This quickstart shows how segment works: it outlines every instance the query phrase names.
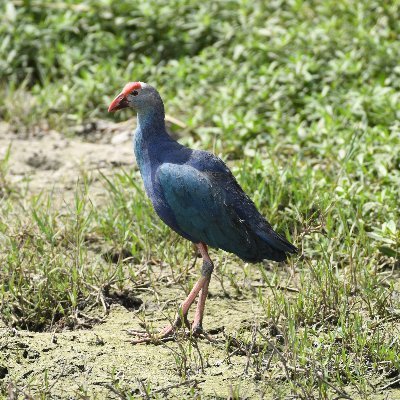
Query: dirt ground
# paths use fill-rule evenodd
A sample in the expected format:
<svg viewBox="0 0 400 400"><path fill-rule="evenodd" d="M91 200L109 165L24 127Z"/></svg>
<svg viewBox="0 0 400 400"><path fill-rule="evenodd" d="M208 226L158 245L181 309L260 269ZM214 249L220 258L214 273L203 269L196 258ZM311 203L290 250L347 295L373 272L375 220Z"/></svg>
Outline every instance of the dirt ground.
<svg viewBox="0 0 400 400"><path fill-rule="evenodd" d="M266 381L257 380L253 372L247 373L249 358L242 352L226 350L226 337L237 333L241 328L262 323L262 309L255 294L229 298L221 295L221 287L217 279L213 279L210 288L210 293L204 325L210 332L219 332L214 335L216 344L203 339L197 342L197 346L189 340L158 345L131 345L127 329L141 329L140 316L134 309L118 304L112 304L108 315L96 314L100 322L87 329L59 332L36 332L18 331L0 324L0 381L8 385L9 398L13 398L92 399L125 399L128 392L134 398L149 398L154 395L163 398L228 398L259 399L278 398ZM85 173L91 172L90 196L99 197L104 196L100 183L95 180L100 171L107 174L120 167L134 168L134 159L130 141L132 121L122 124L99 122L86 133L83 127L80 137L67 138L54 131L33 135L14 135L6 125L0 125L0 157L4 156L7 148L11 142L11 152L9 176L12 182L26 188L30 194L50 190L60 202L67 202L73 195L77 179ZM133 294L143 302L148 318L153 321L154 328L162 328L167 322L167 317L172 315L177 303L185 295L181 287L171 285L167 288L161 286L156 294L148 289ZM388 391L386 399L399 399L400 394ZM283 378L281 369L272 372L277 380ZM267 297L269 288L262 288Z"/></svg>
<svg viewBox="0 0 400 400"><path fill-rule="evenodd" d="M189 355L190 371L184 385L177 372L180 367L177 362L175 352L195 352L187 346L183 350L171 343L160 345L139 345L133 346L124 330L131 328L141 329L134 314L120 305L112 306L111 312L104 323L95 325L93 329L73 331L54 334L50 333L38 333L18 332L5 328L0 328L2 355L3 361L8 366L0 368L0 374L9 374L17 384L25 386L29 381L31 388L50 386L51 398L63 399L72 398L84 393L91 398L120 398L110 387L117 387L116 383L125 389L130 388L133 393L139 396L142 391L141 385L147 385L162 394L162 388L178 385L175 390L165 390L168 396L186 397L191 398L189 387L196 387L195 392L201 392L203 398L227 398L232 387L237 388L239 384L246 393L242 398L265 398L267 388L260 389L251 380L247 380L243 374L247 358L243 356L232 356L231 365L227 365L224 361L226 354L223 346L211 345L205 341L200 341L198 350L203 358L204 375L201 371L201 362L196 354ZM234 327L234 322L241 323L249 317L250 302L244 301L233 304L222 304L211 300L209 306L205 324L210 329L229 326ZM218 319L217 315L221 305L224 312L223 317ZM161 327L166 321L159 321L155 326Z"/></svg>
<svg viewBox="0 0 400 400"><path fill-rule="evenodd" d="M78 128L83 132L79 138L68 138L55 131L49 130L32 134L15 134L7 124L0 124L0 159L3 158L9 146L11 146L11 157L9 163L9 178L12 184L16 184L27 189L31 193L36 194L44 190L52 192L55 197L65 200L73 193L78 178L85 174L91 174L95 181L99 171L106 173L115 168L126 166L134 166L134 159L130 142L133 120L122 123L113 123L99 122L87 128L87 134L82 126ZM98 187L95 183L91 190L94 195Z"/></svg>

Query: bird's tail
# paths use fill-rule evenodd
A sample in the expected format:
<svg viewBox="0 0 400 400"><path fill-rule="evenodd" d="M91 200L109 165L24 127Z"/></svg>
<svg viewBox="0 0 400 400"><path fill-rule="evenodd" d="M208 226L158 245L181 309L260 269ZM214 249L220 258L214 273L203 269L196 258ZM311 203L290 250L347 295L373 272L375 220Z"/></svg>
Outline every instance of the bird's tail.
<svg viewBox="0 0 400 400"><path fill-rule="evenodd" d="M261 239L260 250L260 256L263 259L269 259L275 261L282 261L286 260L289 254L297 254L298 249L285 238L274 231L273 232L272 228L267 231L261 230L256 231L257 236Z"/></svg>

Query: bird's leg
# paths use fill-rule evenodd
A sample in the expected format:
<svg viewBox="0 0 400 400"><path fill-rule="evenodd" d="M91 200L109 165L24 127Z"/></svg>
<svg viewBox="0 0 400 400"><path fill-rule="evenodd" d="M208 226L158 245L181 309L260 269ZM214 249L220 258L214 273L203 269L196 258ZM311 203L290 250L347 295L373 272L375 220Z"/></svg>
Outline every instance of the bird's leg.
<svg viewBox="0 0 400 400"><path fill-rule="evenodd" d="M180 306L176 317L174 323L166 327L153 337L146 332L142 332L131 330L127 333L130 333L140 337L139 339L131 341L133 344L148 343L154 341L161 340L167 338L172 335L175 330L180 327L182 323L182 318L186 325L190 325L187 320L187 316L190 306L194 303L195 299L204 286L207 281L207 277L202 276L196 283L187 297Z"/></svg>
<svg viewBox="0 0 400 400"><path fill-rule="evenodd" d="M194 335L198 335L203 332L202 323L204 314L205 304L207 298L209 285L211 277L214 267L213 263L208 254L207 245L203 243L199 243L197 246L200 253L203 259L202 272L202 279L204 279L204 282L200 292L199 298L196 309L194 320L192 326L192 332Z"/></svg>
<svg viewBox="0 0 400 400"><path fill-rule="evenodd" d="M161 341L171 336L174 331L182 325L182 320L187 327L189 324L187 318L189 309L194 302L198 294L200 294L192 327L192 333L198 335L203 332L202 327L202 323L207 295L210 281L214 266L208 254L207 247L203 242L196 245L203 259L202 271L202 275L196 283L187 297L180 306L176 317L173 323L166 327L153 337L146 332L142 332L131 330L127 332L139 336L139 339L131 341L133 344L154 342Z"/></svg>
<svg viewBox="0 0 400 400"><path fill-rule="evenodd" d="M187 297L181 305L179 309L175 320L173 324L165 328L161 331L167 333L172 333L173 329L180 327L183 319L186 325L188 324L187 317L188 312L195 299L206 283L206 279L202 276L197 282Z"/></svg>

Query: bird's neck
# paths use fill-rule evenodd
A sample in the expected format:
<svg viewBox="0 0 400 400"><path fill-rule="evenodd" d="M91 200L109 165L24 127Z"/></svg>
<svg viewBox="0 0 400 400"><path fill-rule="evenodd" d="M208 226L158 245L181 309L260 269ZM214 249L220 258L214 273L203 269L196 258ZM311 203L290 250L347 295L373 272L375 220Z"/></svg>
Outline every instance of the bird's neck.
<svg viewBox="0 0 400 400"><path fill-rule="evenodd" d="M158 136L168 136L165 125L165 116L164 109L162 105L158 107L150 110L139 110L137 115L138 117L138 131L140 131L144 139L152 139Z"/></svg>
<svg viewBox="0 0 400 400"><path fill-rule="evenodd" d="M153 163L154 158L160 158L163 152L167 150L176 143L167 133L165 125L165 115L163 106L158 108L151 110L138 110L138 123L134 138L134 150L139 168L141 171L142 175L146 175L146 170L149 165Z"/></svg>

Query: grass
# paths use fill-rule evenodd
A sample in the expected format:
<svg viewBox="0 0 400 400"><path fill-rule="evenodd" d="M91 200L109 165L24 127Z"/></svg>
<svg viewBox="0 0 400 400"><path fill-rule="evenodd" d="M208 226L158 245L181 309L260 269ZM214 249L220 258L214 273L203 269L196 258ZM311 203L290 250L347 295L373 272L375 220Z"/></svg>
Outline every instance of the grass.
<svg viewBox="0 0 400 400"><path fill-rule="evenodd" d="M169 113L183 121L187 127L179 132L182 142L194 147L211 149L226 159L242 185L276 229L291 237L301 250L301 256L291 260L285 269L272 265L249 267L232 257L215 253L221 292L231 296L248 295L264 309L262 321L238 331L235 339L224 337L228 364L231 352L240 351L247 357L247 374L273 389L276 397L319 398L384 396L382 390L396 385L400 372L399 310L400 186L399 66L399 3L394 1L257 1L235 0L219 2L177 1L116 2L95 0L62 2L5 0L0 7L0 117L18 132L53 128L71 136L84 121L107 118L106 106L127 80L149 81L160 89ZM159 265L170 269L171 283L187 292L197 276L190 268L193 259L190 245L176 236L156 219L135 171L121 171L102 180L109 199L103 204L92 204L89 179L78 183L74 202L58 209L48 195L34 196L11 184L7 172L10 149L0 164L0 248L0 303L1 318L7 325L37 331L68 327L72 329L92 323L81 314L101 303L106 291L149 284L156 292L165 284L156 272ZM184 382L202 376L199 357L191 342L183 341L173 347L177 374ZM114 389L124 396L150 396L153 389L141 383L136 394L116 384ZM240 398L240 387L231 387L232 398ZM129 115L122 112L114 117L123 120ZM190 383L187 393L198 393ZM261 286L250 285L257 278Z"/></svg>

